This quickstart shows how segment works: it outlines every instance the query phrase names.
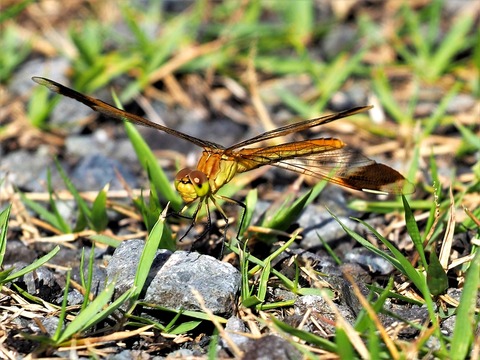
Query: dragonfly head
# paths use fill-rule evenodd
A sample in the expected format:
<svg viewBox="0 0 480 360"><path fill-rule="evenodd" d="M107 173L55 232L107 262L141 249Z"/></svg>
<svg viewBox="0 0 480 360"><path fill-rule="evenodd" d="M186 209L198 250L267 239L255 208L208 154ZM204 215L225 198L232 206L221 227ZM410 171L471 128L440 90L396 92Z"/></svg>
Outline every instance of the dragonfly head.
<svg viewBox="0 0 480 360"><path fill-rule="evenodd" d="M206 196L210 193L210 186L208 178L204 173L198 170L194 170L186 168L179 171L176 176L174 181L176 190L177 190L185 203L190 203L198 198L202 198Z"/></svg>

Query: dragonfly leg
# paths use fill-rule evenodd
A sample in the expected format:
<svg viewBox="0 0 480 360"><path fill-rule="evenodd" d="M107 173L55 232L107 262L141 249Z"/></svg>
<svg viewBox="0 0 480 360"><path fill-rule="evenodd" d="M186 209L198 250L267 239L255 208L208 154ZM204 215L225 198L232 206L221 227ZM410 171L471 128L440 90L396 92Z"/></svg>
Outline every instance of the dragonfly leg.
<svg viewBox="0 0 480 360"><path fill-rule="evenodd" d="M225 226L223 228L221 238L221 247L220 258L223 257L224 247L226 238L226 234L229 226L229 222L228 218L226 214L219 204L217 202L213 196L209 197L216 208L219 212L222 218L225 222ZM219 195L215 195L218 197L224 199L230 199Z"/></svg>
<svg viewBox="0 0 480 360"><path fill-rule="evenodd" d="M244 245L242 240L240 240L240 233L242 230L243 224L245 219L246 213L247 207L246 209L246 204L240 201L227 197L219 195L215 195L225 201L229 202L238 206L242 208L242 213L236 236L236 240L240 243L243 248L243 244ZM224 214L222 209L223 216L226 218L225 212ZM226 233L226 228L225 231Z"/></svg>
<svg viewBox="0 0 480 360"><path fill-rule="evenodd" d="M207 214L207 221L205 229L201 234L197 236L192 245L191 249L192 251L195 247L195 244L200 241L210 232L212 225L209 203L208 205L208 198L207 200L206 198L205 203ZM198 208L197 211L196 210L195 214L195 216L198 211ZM193 225L190 227L191 228Z"/></svg>
<svg viewBox="0 0 480 360"><path fill-rule="evenodd" d="M181 242L188 234L196 224L197 216L203 204L203 201L200 201L192 216L192 217L184 215L181 213L184 211L189 207L185 206L180 213L175 213L175 215L181 218L189 219L192 220L189 226L184 234L180 237L179 241Z"/></svg>

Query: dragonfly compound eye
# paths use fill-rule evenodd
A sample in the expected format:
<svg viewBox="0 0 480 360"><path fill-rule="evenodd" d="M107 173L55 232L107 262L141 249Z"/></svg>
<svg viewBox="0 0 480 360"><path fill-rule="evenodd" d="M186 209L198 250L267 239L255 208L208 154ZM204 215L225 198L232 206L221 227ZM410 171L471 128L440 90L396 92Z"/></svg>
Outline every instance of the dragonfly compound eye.
<svg viewBox="0 0 480 360"><path fill-rule="evenodd" d="M197 199L198 195L194 186L191 182L189 175L193 170L188 168L180 170L177 174L174 183L176 189L181 196L184 202L187 204Z"/></svg>
<svg viewBox="0 0 480 360"><path fill-rule="evenodd" d="M196 192L199 197L203 197L207 195L209 193L210 189L208 178L204 173L198 170L193 170L195 171L191 171L189 175L188 175L192 185L194 186Z"/></svg>
<svg viewBox="0 0 480 360"><path fill-rule="evenodd" d="M203 172L186 168L178 172L175 178L175 187L183 199L187 204L197 199L198 198L202 198L210 193L210 187L209 183L208 178Z"/></svg>
<svg viewBox="0 0 480 360"><path fill-rule="evenodd" d="M175 178L175 182L188 182L189 180L188 176L193 170L189 168L184 168L178 172Z"/></svg>

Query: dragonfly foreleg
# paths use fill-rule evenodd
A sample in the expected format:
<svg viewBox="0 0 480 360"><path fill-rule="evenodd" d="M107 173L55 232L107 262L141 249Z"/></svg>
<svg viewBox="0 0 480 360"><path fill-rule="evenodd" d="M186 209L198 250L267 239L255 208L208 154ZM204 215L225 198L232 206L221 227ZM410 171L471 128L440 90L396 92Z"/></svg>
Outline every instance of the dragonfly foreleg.
<svg viewBox="0 0 480 360"><path fill-rule="evenodd" d="M242 243L240 239L240 233L242 230L243 224L245 219L246 213L247 207L246 209L246 204L238 200L220 195L215 195L219 198L220 198L225 201L229 202L238 206L242 208L242 213L239 224L238 229L236 236L236 240ZM224 217L226 218L226 216L222 209L221 212L222 212ZM225 231L226 233L226 228Z"/></svg>
<svg viewBox="0 0 480 360"><path fill-rule="evenodd" d="M198 214L204 202L200 201L192 216L187 216L182 214L187 208L188 210L188 206L186 206L179 212L181 213L175 213L175 215L181 218L190 219L191 221L190 225L189 226L185 232L180 238L178 241L181 242L189 233L196 224Z"/></svg>

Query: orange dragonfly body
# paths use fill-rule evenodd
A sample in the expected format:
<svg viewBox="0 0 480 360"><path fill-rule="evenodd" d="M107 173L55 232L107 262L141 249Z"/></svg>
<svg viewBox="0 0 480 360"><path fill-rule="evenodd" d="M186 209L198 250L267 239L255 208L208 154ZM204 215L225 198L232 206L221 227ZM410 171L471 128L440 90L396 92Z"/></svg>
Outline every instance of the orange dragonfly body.
<svg viewBox="0 0 480 360"><path fill-rule="evenodd" d="M217 191L237 174L258 168L265 165L270 165L325 180L351 189L384 194L407 194L415 192L415 187L397 171L385 165L375 162L359 152L346 146L341 140L333 138L320 138L264 147L251 148L250 146L263 141L301 131L369 110L373 106L363 106L313 119L290 124L227 147L208 141L202 140L156 123L137 115L126 112L102 101L88 96L46 78L32 77L34 81L57 93L74 99L107 116L154 128L198 145L204 149L196 169L183 169L175 176L175 187L186 204L200 199L199 207L210 199L216 205L214 197ZM226 217L220 208L222 215Z"/></svg>

